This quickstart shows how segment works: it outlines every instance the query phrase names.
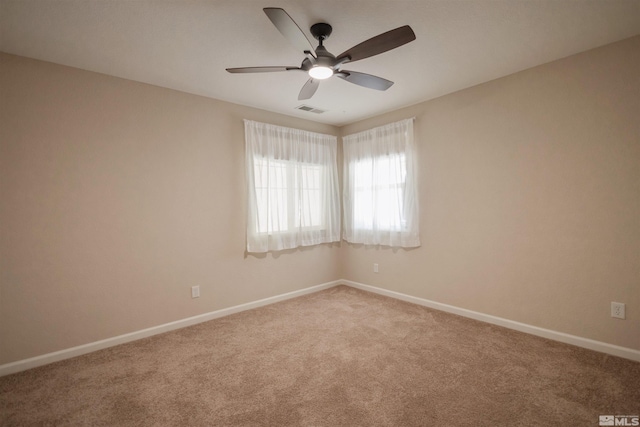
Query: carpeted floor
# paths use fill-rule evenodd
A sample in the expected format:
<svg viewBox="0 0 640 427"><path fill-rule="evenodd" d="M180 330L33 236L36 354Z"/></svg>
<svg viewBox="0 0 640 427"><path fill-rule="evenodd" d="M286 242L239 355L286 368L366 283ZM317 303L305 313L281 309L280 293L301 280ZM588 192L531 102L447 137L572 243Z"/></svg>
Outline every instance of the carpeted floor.
<svg viewBox="0 0 640 427"><path fill-rule="evenodd" d="M640 363L601 354L339 285L328 290L230 316L13 375L0 378L0 425L218 426L598 426L598 415L637 415L640 411Z"/></svg>

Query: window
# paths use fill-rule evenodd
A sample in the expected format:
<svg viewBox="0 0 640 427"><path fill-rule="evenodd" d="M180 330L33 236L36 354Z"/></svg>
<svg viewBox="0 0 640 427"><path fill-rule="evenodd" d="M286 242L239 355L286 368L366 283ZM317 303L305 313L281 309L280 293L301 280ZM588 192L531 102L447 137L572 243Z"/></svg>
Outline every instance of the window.
<svg viewBox="0 0 640 427"><path fill-rule="evenodd" d="M337 137L245 120L246 163L248 196L247 252L264 252L338 241L340 225L336 157Z"/></svg>
<svg viewBox="0 0 640 427"><path fill-rule="evenodd" d="M325 169L322 165L299 163L291 161L270 160L262 157L254 159L254 174L256 198L258 215L256 215L256 229L258 233L274 233L293 232L298 226L304 229L322 229L324 215L321 208L320 189L320 182ZM270 207L274 208L271 215L269 213Z"/></svg>
<svg viewBox="0 0 640 427"><path fill-rule="evenodd" d="M413 118L349 136L343 137L344 163L344 223L343 238L348 241L354 243L408 247L420 246L418 223L418 205L413 152Z"/></svg>
<svg viewBox="0 0 640 427"><path fill-rule="evenodd" d="M406 179L406 163L404 153L385 156L381 156L376 159L374 169L374 158L368 158L354 163L354 193L353 202L355 227L364 230L374 230L374 216L376 220L376 228L383 230L393 230L400 231L406 227L406 220L403 209L403 190Z"/></svg>

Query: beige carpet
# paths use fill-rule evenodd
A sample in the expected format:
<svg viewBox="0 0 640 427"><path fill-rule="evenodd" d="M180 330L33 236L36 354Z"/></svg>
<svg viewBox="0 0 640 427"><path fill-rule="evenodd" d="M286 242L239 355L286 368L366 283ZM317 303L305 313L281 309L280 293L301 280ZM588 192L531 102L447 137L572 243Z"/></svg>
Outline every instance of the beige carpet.
<svg viewBox="0 0 640 427"><path fill-rule="evenodd" d="M346 287L340 286L325 291L227 317L2 378L0 378L0 426L26 425L255 426L598 426L598 415L632 415L640 413L640 363L585 350Z"/></svg>

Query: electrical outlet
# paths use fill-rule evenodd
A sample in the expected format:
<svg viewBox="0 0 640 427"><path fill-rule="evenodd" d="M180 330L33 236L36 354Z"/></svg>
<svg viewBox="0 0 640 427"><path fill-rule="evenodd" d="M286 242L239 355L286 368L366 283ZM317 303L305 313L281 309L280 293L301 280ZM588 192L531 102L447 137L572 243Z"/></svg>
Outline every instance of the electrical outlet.
<svg viewBox="0 0 640 427"><path fill-rule="evenodd" d="M374 273L378 273L379 271L378 267L378 263L374 263L373 266L373 271Z"/></svg>
<svg viewBox="0 0 640 427"><path fill-rule="evenodd" d="M199 286L192 286L191 289L191 297L194 298L199 298L200 296L200 290Z"/></svg>
<svg viewBox="0 0 640 427"><path fill-rule="evenodd" d="M626 319L625 312L625 304L623 303L615 302L611 302L611 317L622 319Z"/></svg>

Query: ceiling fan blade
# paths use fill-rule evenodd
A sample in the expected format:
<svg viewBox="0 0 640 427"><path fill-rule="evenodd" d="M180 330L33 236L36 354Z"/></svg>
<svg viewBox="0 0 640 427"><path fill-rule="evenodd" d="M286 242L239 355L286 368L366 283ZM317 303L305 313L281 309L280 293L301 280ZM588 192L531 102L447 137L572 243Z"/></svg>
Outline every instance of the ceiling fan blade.
<svg viewBox="0 0 640 427"><path fill-rule="evenodd" d="M262 67L249 67L231 68L227 68L226 71L230 73L253 73L274 72L295 70L300 70L300 67L290 66L264 66Z"/></svg>
<svg viewBox="0 0 640 427"><path fill-rule="evenodd" d="M314 95L318 88L321 80L310 78L305 84L302 88L298 96L298 100L303 100L310 99Z"/></svg>
<svg viewBox="0 0 640 427"><path fill-rule="evenodd" d="M274 25L282 34L289 41L299 50L303 52L311 52L315 58L315 51L311 43L301 29L284 9L278 8L264 8L263 10Z"/></svg>
<svg viewBox="0 0 640 427"><path fill-rule="evenodd" d="M338 56L338 60L346 58L351 58L347 62L352 62L380 54L398 47L410 42L416 39L415 34L410 26L406 25L381 34L365 41L351 48Z"/></svg>
<svg viewBox="0 0 640 427"><path fill-rule="evenodd" d="M344 70L342 70L334 75L341 78L351 83L362 86L368 88L382 91L386 90L394 84L394 82L387 80L383 78L368 74L359 72Z"/></svg>

